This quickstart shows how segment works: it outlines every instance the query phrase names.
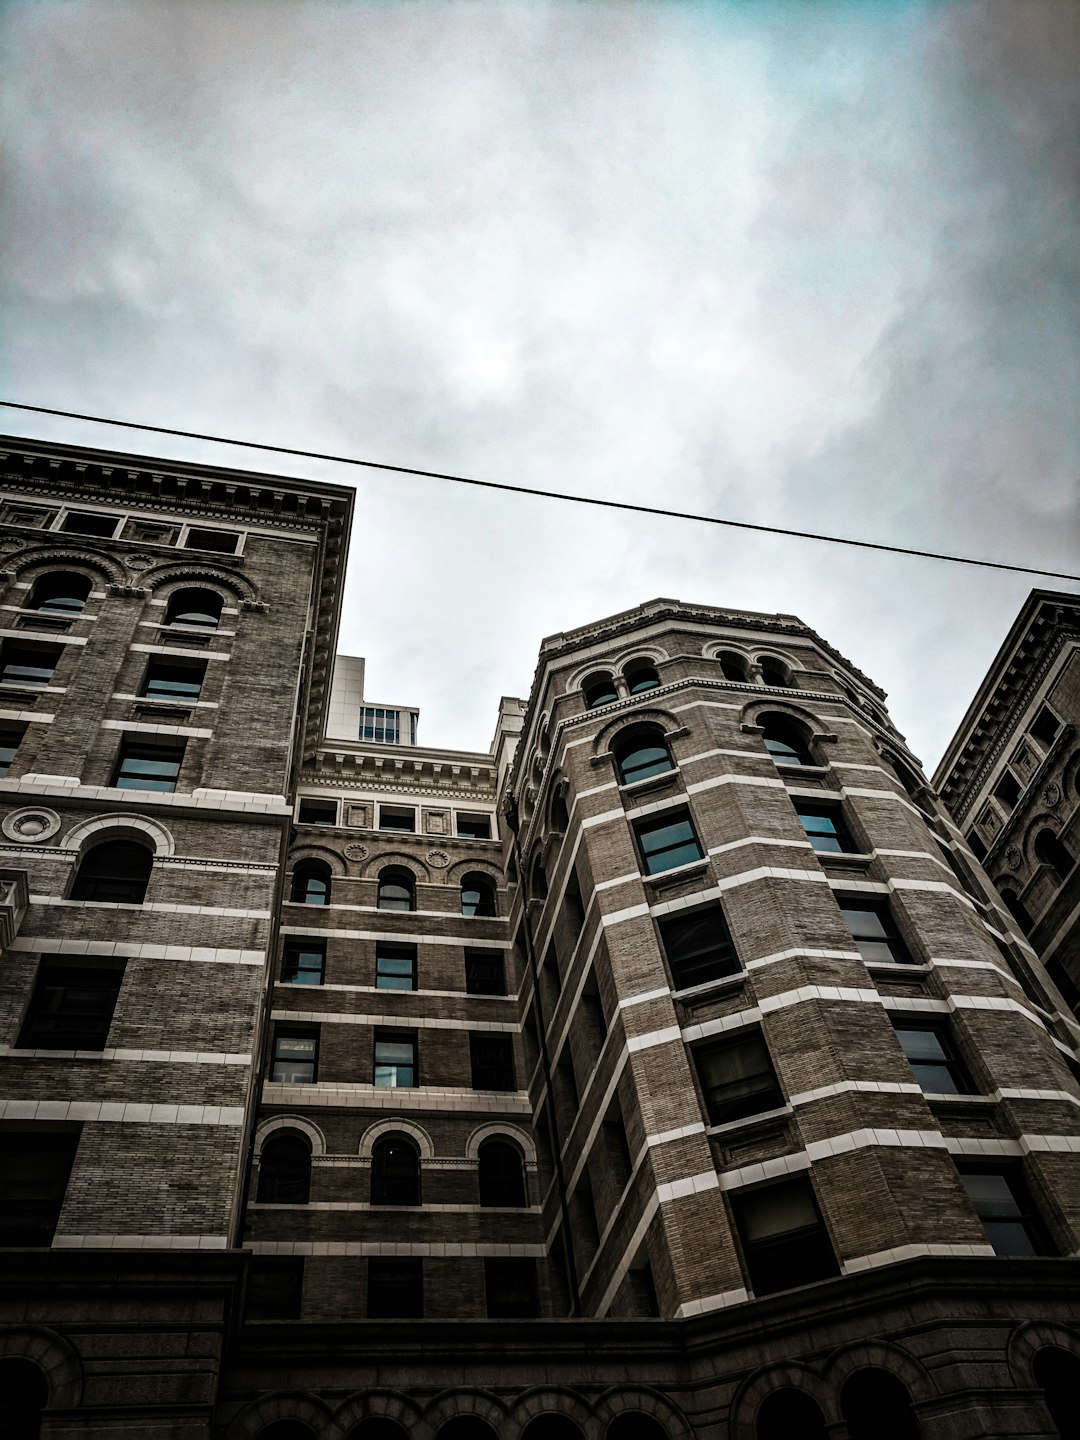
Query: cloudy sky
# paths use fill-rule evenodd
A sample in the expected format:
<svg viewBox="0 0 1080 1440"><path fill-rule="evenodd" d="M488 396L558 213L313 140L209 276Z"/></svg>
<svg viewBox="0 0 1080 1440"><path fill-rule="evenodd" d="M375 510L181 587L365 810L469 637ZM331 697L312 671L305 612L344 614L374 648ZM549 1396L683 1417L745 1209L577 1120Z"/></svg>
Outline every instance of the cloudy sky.
<svg viewBox="0 0 1080 1440"><path fill-rule="evenodd" d="M11 0L0 5L8 166L3 202L2 395L63 408L587 494L957 552L1075 573L1080 569L1080 6L1067 0L712 0L131 0ZM422 742L487 749L500 693L527 694L540 638L656 597L801 615L889 691L893 715L928 768L936 762L1031 584L1051 582L368 473L3 411L10 432L359 484L342 649L365 654L374 698L420 704Z"/></svg>

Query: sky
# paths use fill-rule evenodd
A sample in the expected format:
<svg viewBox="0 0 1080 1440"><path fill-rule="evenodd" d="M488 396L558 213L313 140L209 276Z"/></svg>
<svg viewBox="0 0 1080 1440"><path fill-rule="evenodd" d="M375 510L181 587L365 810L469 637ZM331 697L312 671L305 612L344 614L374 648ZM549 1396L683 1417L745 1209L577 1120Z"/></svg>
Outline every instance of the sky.
<svg viewBox="0 0 1080 1440"><path fill-rule="evenodd" d="M7 165L1 204L0 396L33 404L557 490L1080 573L1080 5L1064 0L236 0L0 0L0 70ZM894 721L932 771L1032 585L1080 592L1080 585L557 503L4 410L8 433L358 485L340 649L365 656L371 698L421 706L421 744L487 750L501 694L527 695L541 639L655 598L799 615L887 691Z"/></svg>

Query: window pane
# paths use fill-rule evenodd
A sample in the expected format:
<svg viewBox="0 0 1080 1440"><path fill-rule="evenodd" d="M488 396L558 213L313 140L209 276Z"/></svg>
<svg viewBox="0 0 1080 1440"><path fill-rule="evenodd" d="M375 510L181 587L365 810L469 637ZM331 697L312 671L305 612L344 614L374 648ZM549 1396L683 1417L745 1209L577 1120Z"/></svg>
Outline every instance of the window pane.
<svg viewBox="0 0 1080 1440"><path fill-rule="evenodd" d="M504 995L506 991L505 984L505 970L503 957L496 952L465 950L466 992L472 994Z"/></svg>
<svg viewBox="0 0 1080 1440"><path fill-rule="evenodd" d="M415 1085L415 1042L408 1040L393 1040L376 1038L374 1052L374 1085L387 1088L407 1088Z"/></svg>
<svg viewBox="0 0 1080 1440"><path fill-rule="evenodd" d="M362 707L360 721L360 739L383 743L398 743L400 732L400 712L379 707Z"/></svg>
<svg viewBox="0 0 1080 1440"><path fill-rule="evenodd" d="M661 743L644 743L620 751L618 757L619 772L622 783L629 784L652 776L670 771L674 768L671 757L665 745Z"/></svg>
<svg viewBox="0 0 1080 1440"><path fill-rule="evenodd" d="M932 1029L920 1030L904 1028L897 1031L902 1048L909 1059L915 1061L923 1060L945 1062L948 1058L939 1035Z"/></svg>
<svg viewBox="0 0 1080 1440"><path fill-rule="evenodd" d="M850 931L855 938L887 938L889 934L879 913L871 909L842 907L842 913Z"/></svg>
<svg viewBox="0 0 1080 1440"><path fill-rule="evenodd" d="M689 818L684 816L669 820L655 821L637 826L636 832L647 873L655 874L702 858L702 851Z"/></svg>
<svg viewBox="0 0 1080 1440"><path fill-rule="evenodd" d="M416 947L382 944L376 946L376 987L385 989L412 990L416 989Z"/></svg>
<svg viewBox="0 0 1080 1440"><path fill-rule="evenodd" d="M271 1073L271 1080L278 1083L309 1083L314 1081L317 1052L317 1038L313 1035L286 1034L275 1035L274 1056Z"/></svg>
<svg viewBox="0 0 1080 1440"><path fill-rule="evenodd" d="M286 946L281 980L291 983L322 985L325 959L325 947L316 944L306 945L289 944Z"/></svg>
<svg viewBox="0 0 1080 1440"><path fill-rule="evenodd" d="M130 788L148 790L175 791L183 756L183 747L151 747L133 742L127 742L122 746L113 785L119 788Z"/></svg>
<svg viewBox="0 0 1080 1440"><path fill-rule="evenodd" d="M774 1187L755 1192L751 1203L747 1204L744 1220L744 1229L747 1238L752 1241L769 1239L803 1229L817 1224L817 1214L809 1191L803 1184Z"/></svg>
<svg viewBox="0 0 1080 1440"><path fill-rule="evenodd" d="M415 811L411 809L402 809L380 806L379 819L379 829L408 833L415 832L416 824Z"/></svg>
<svg viewBox="0 0 1080 1440"><path fill-rule="evenodd" d="M491 839L491 831L490 818L485 815L463 815L459 814L456 818L456 829L458 837Z"/></svg>

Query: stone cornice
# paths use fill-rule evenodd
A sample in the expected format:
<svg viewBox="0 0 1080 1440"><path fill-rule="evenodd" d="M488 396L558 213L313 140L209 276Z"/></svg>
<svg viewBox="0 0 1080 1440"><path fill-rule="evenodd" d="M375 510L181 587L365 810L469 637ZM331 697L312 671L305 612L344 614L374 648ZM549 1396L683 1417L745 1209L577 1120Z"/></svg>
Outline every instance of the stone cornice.
<svg viewBox="0 0 1080 1440"><path fill-rule="evenodd" d="M437 754L409 757L396 752L385 755L364 751L334 751L323 747L304 765L299 777L299 785L322 786L339 790L372 790L444 800L455 797L490 803L496 799L496 771L494 763L486 758L470 760L440 758Z"/></svg>

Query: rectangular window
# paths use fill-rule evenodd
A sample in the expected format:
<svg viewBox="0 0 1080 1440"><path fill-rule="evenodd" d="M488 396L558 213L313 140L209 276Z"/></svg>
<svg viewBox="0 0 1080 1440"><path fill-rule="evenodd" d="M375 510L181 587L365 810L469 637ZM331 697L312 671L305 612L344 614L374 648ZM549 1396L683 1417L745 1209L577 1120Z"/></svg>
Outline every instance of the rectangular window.
<svg viewBox="0 0 1080 1440"><path fill-rule="evenodd" d="M702 859L703 852L689 815L685 812L667 812L662 815L636 824L634 830L646 874L657 874Z"/></svg>
<svg viewBox="0 0 1080 1440"><path fill-rule="evenodd" d="M365 706L361 707L360 718L359 738L363 740L395 744L399 742L400 728L400 712L396 710Z"/></svg>
<svg viewBox="0 0 1080 1440"><path fill-rule="evenodd" d="M141 740L125 739L121 744L111 783L114 787L166 792L175 792L184 754L184 742L149 744Z"/></svg>
<svg viewBox="0 0 1080 1440"><path fill-rule="evenodd" d="M969 1094L975 1091L965 1068L956 1053L946 1025L925 1020L894 1021L898 1038L921 1089L928 1094Z"/></svg>
<svg viewBox="0 0 1080 1440"><path fill-rule="evenodd" d="M30 1003L17 1043L19 1048L100 1051L105 1048L124 971L124 964L87 966L42 959Z"/></svg>
<svg viewBox="0 0 1080 1440"><path fill-rule="evenodd" d="M423 1275L422 1260L402 1257L368 1259L368 1280L367 1313L369 1318L423 1318Z"/></svg>
<svg viewBox="0 0 1080 1440"><path fill-rule="evenodd" d="M464 953L465 965L466 993L477 995L506 995L506 988L504 955L499 951L487 949L466 948Z"/></svg>
<svg viewBox="0 0 1080 1440"><path fill-rule="evenodd" d="M469 1035L472 1082L473 1088L478 1090L501 1091L512 1091L516 1088L512 1037L505 1035L473 1032Z"/></svg>
<svg viewBox="0 0 1080 1440"><path fill-rule="evenodd" d="M50 1247L59 1219L79 1140L79 1130L45 1131L36 1126L31 1129L0 1131L0 1247Z"/></svg>
<svg viewBox="0 0 1080 1440"><path fill-rule="evenodd" d="M1049 707L1044 705L1039 711L1031 727L1030 733L1046 747L1051 745L1061 729L1061 722Z"/></svg>
<svg viewBox="0 0 1080 1440"><path fill-rule="evenodd" d="M839 901L843 917L865 963L914 963L896 927L886 900L868 900L841 898Z"/></svg>
<svg viewBox="0 0 1080 1440"><path fill-rule="evenodd" d="M300 798L297 816L299 823L335 826L337 823L338 806L336 801L310 798Z"/></svg>
<svg viewBox="0 0 1080 1440"><path fill-rule="evenodd" d="M320 940L286 939L284 947L281 981L287 983L313 985L323 985L324 979L326 952L326 941Z"/></svg>
<svg viewBox="0 0 1080 1440"><path fill-rule="evenodd" d="M223 530L191 527L187 532L184 544L186 548L194 548L226 554L236 554L239 538L237 533Z"/></svg>
<svg viewBox="0 0 1080 1440"><path fill-rule="evenodd" d="M1022 787L1016 778L1010 771L1005 770L994 789L993 794L1007 810L1012 810L1020 798L1022 791Z"/></svg>
<svg viewBox="0 0 1080 1440"><path fill-rule="evenodd" d="M797 800L795 808L812 847L821 853L852 853L856 848L838 807L815 805Z"/></svg>
<svg viewBox="0 0 1080 1440"><path fill-rule="evenodd" d="M274 1036L270 1078L271 1083L298 1084L312 1084L317 1080L318 1034L317 1030L277 1029Z"/></svg>
<svg viewBox="0 0 1080 1440"><path fill-rule="evenodd" d="M540 1315L535 1261L531 1259L484 1259L487 1314L489 1318L530 1318Z"/></svg>
<svg viewBox="0 0 1080 1440"><path fill-rule="evenodd" d="M417 1084L417 1044L415 1036L403 1031L389 1030L375 1032L374 1049L374 1071L373 1082L375 1086L390 1088L411 1088Z"/></svg>
<svg viewBox="0 0 1080 1440"><path fill-rule="evenodd" d="M698 1047L693 1052L711 1124L721 1124L780 1107L784 1102L766 1044L760 1031L752 1030L735 1038Z"/></svg>
<svg viewBox="0 0 1080 1440"><path fill-rule="evenodd" d="M206 672L206 661L173 661L160 657L150 657L140 694L149 698L182 700L191 703L199 699Z"/></svg>
<svg viewBox="0 0 1080 1440"><path fill-rule="evenodd" d="M417 990L417 946L412 944L376 942L376 988L392 990Z"/></svg>
<svg viewBox="0 0 1080 1440"><path fill-rule="evenodd" d="M303 1259L290 1257L252 1256L249 1264L244 1311L244 1318L250 1321L299 1319L301 1314L303 1286Z"/></svg>
<svg viewBox="0 0 1080 1440"><path fill-rule="evenodd" d="M414 833L416 829L416 812L412 807L407 808L379 805L379 828L383 830L407 833Z"/></svg>
<svg viewBox="0 0 1080 1440"><path fill-rule="evenodd" d="M491 839L491 821L489 816L484 814L465 814L457 813L456 818L456 832L459 837L466 838Z"/></svg>
<svg viewBox="0 0 1080 1440"><path fill-rule="evenodd" d="M1055 1254L1040 1216L1036 1210L1021 1173L1018 1167L980 1167L964 1165L960 1169L960 1175L971 1203L982 1224L988 1240L998 1256Z"/></svg>
<svg viewBox="0 0 1080 1440"><path fill-rule="evenodd" d="M686 989L725 976L737 973L742 970L723 913L718 904L663 918L659 922L661 940L676 990Z"/></svg>
<svg viewBox="0 0 1080 1440"><path fill-rule="evenodd" d="M91 512L68 511L59 527L62 532L107 538L114 537L120 517L113 515Z"/></svg>
<svg viewBox="0 0 1080 1440"><path fill-rule="evenodd" d="M736 1222L751 1285L755 1294L759 1296L806 1284L838 1274L839 1269L809 1181L802 1178L752 1191L733 1200Z"/></svg>
<svg viewBox="0 0 1080 1440"><path fill-rule="evenodd" d="M0 726L0 777L7 775L13 762L19 745L25 734L26 726L6 723Z"/></svg>
<svg viewBox="0 0 1080 1440"><path fill-rule="evenodd" d="M48 686L51 682L62 651L58 646L41 646L5 639L0 647L0 682L28 688L40 688Z"/></svg>

